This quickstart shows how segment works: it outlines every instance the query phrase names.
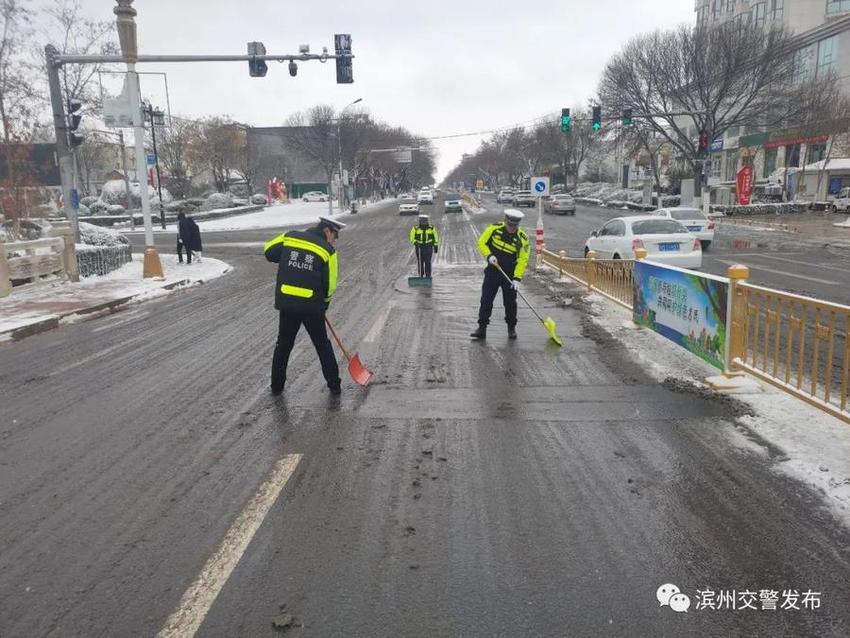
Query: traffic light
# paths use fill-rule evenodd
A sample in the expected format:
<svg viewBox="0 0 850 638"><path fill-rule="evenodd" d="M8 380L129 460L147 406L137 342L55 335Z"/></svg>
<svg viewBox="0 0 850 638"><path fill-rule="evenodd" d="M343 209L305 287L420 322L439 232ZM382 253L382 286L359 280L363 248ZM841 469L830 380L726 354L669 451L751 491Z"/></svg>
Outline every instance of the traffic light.
<svg viewBox="0 0 850 638"><path fill-rule="evenodd" d="M263 60L250 59L249 62L249 73L251 77L265 77L268 69L266 62ZM266 48L262 42L249 42L247 45L247 49L248 55L255 56L259 55L261 56L266 54Z"/></svg>
<svg viewBox="0 0 850 638"><path fill-rule="evenodd" d="M84 142L84 136L79 130L82 117L81 111L82 105L81 101L76 99L70 99L67 101L68 121L68 139L70 147L74 148L80 145Z"/></svg>
<svg viewBox="0 0 850 638"><path fill-rule="evenodd" d="M622 122L623 126L629 126L633 124L632 113L632 109L628 108L623 110L622 115Z"/></svg>
<svg viewBox="0 0 850 638"><path fill-rule="evenodd" d="M342 83L344 84L353 83L353 74L351 52L351 34L335 34L335 52L337 57L335 58L336 66L337 83Z"/></svg>
<svg viewBox="0 0 850 638"><path fill-rule="evenodd" d="M592 110L592 130L597 131L601 130L602 126L601 117L601 106L594 106Z"/></svg>
<svg viewBox="0 0 850 638"><path fill-rule="evenodd" d="M560 124L561 131L564 133L570 132L571 128L571 116L569 108L562 108Z"/></svg>
<svg viewBox="0 0 850 638"><path fill-rule="evenodd" d="M699 138L698 147L699 154L703 155L707 153L709 149L709 136L707 131L701 130L699 134Z"/></svg>

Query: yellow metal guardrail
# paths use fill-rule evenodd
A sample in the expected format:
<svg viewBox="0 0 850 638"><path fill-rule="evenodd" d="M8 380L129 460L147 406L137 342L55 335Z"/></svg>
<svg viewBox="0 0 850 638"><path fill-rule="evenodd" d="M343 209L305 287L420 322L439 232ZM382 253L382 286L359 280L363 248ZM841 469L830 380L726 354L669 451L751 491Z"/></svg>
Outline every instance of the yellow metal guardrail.
<svg viewBox="0 0 850 638"><path fill-rule="evenodd" d="M580 283L625 307L631 310L633 303L633 270L634 260L597 260L593 251L588 254L588 258L569 258L563 250L557 254L544 249L541 254L542 262L556 269L563 275L567 275Z"/></svg>
<svg viewBox="0 0 850 638"><path fill-rule="evenodd" d="M729 343L727 371L744 371L850 424L850 307L746 283L750 270L745 266L731 266L729 270L729 311L727 331ZM587 258L569 258L563 251L559 254L543 249L541 256L543 263L629 309L633 308L633 260L596 260L592 251Z"/></svg>
<svg viewBox="0 0 850 638"><path fill-rule="evenodd" d="M745 280L748 269L744 268L736 272L730 268L731 287L730 347L729 360L731 370L743 370L849 423L848 400L850 396L850 341L847 336L850 328L850 307L749 284Z"/></svg>

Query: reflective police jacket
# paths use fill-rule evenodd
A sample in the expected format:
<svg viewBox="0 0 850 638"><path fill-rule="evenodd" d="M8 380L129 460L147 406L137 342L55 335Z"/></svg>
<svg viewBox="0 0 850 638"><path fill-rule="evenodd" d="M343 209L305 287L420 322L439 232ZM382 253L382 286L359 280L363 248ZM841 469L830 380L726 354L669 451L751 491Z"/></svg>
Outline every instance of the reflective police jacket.
<svg viewBox="0 0 850 638"><path fill-rule="evenodd" d="M439 246L439 236L436 228L430 225L424 228L416 224L410 231L409 237L411 243L417 246L431 245L432 246Z"/></svg>
<svg viewBox="0 0 850 638"><path fill-rule="evenodd" d="M508 233L505 222L500 222L487 227L479 238L478 245L480 253L487 259L491 254L495 255L500 266L511 279L521 279L526 269L530 253L530 243L527 234L520 227L514 234Z"/></svg>
<svg viewBox="0 0 850 638"><path fill-rule="evenodd" d="M337 255L334 248L327 242L320 228L313 228L306 231L290 231L282 234L265 244L264 251L267 260L279 264L276 283L275 306L278 310L287 310L312 313L321 313L326 310L337 285L338 268Z"/></svg>

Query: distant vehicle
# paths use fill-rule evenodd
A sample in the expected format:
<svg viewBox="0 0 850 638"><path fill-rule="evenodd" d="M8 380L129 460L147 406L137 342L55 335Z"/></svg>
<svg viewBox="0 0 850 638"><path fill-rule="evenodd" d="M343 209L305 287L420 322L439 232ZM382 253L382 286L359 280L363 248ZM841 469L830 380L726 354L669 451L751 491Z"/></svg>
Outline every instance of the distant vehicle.
<svg viewBox="0 0 850 638"><path fill-rule="evenodd" d="M463 209L460 198L455 194L447 194L444 203L444 212L462 212Z"/></svg>
<svg viewBox="0 0 850 638"><path fill-rule="evenodd" d="M673 208L665 208L655 211L655 215L678 221L686 227L690 233L697 237L701 242L703 250L707 249L713 241L715 233L715 223L707 218L699 209L684 207L675 207Z"/></svg>
<svg viewBox="0 0 850 638"><path fill-rule="evenodd" d="M559 214L575 215L576 209L575 201L571 196L564 194L556 194L545 200L543 205L544 209L544 212Z"/></svg>
<svg viewBox="0 0 850 638"><path fill-rule="evenodd" d="M566 192L565 191L565 185L563 184L554 184L550 189L550 195L552 196Z"/></svg>
<svg viewBox="0 0 850 638"><path fill-rule="evenodd" d="M529 190L519 190L514 193L511 203L514 207L527 206L532 207L536 205L536 196Z"/></svg>
<svg viewBox="0 0 850 638"><path fill-rule="evenodd" d="M665 219L655 215L641 215L637 216L615 218L609 221L598 231L593 231L585 246L585 256L591 250L595 251L599 259L634 259L636 249L642 248L647 251L647 260L685 268L700 268L702 264L702 252L700 240L692 235L680 222L670 219Z"/></svg>
<svg viewBox="0 0 850 638"><path fill-rule="evenodd" d="M844 187L838 193L832 203L831 210L833 213L844 212L850 212L850 187Z"/></svg>
<svg viewBox="0 0 850 638"><path fill-rule="evenodd" d="M402 196L399 206L399 215L403 216L406 215L417 215L420 211L419 205L416 198L412 194L407 194Z"/></svg>
<svg viewBox="0 0 850 638"><path fill-rule="evenodd" d="M327 194L317 191L312 191L302 194L302 201L307 202L323 202L327 201Z"/></svg>
<svg viewBox="0 0 850 638"><path fill-rule="evenodd" d="M419 204L433 204L434 202L433 194L430 189L424 189L419 192L418 196L418 200Z"/></svg>
<svg viewBox="0 0 850 638"><path fill-rule="evenodd" d="M497 196L497 203L511 203L513 198L514 192L514 188L502 188L499 192Z"/></svg>

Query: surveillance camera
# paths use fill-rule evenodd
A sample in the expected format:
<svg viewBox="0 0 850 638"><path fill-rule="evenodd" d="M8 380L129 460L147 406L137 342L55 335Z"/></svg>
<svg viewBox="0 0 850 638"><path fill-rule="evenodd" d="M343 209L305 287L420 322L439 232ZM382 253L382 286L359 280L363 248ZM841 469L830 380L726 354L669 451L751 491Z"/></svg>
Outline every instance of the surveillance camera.
<svg viewBox="0 0 850 638"><path fill-rule="evenodd" d="M296 77L298 69L297 65L294 61L290 61L288 66L289 72L292 77Z"/></svg>
<svg viewBox="0 0 850 638"><path fill-rule="evenodd" d="M306 54L310 53L310 45L308 44L301 44L303 45L299 45L299 53Z"/></svg>

